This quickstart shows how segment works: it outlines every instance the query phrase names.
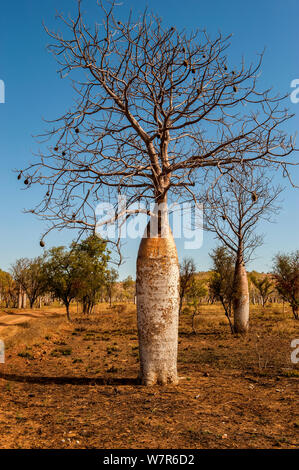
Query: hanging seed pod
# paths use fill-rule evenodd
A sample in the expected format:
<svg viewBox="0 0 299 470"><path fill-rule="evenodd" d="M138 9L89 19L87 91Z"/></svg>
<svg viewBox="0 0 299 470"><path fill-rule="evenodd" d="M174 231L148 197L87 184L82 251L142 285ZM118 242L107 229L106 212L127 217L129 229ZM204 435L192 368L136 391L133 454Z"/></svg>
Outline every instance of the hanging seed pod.
<svg viewBox="0 0 299 470"><path fill-rule="evenodd" d="M20 180L22 176L22 173L20 173L17 177L18 180Z"/></svg>
<svg viewBox="0 0 299 470"><path fill-rule="evenodd" d="M233 75L235 75L235 71L233 69L232 74Z"/></svg>
<svg viewBox="0 0 299 470"><path fill-rule="evenodd" d="M118 21L117 23L118 25L122 25L121 21Z"/></svg>
<svg viewBox="0 0 299 470"><path fill-rule="evenodd" d="M72 220L75 220L76 216L76 214L74 212L72 215Z"/></svg>
<svg viewBox="0 0 299 470"><path fill-rule="evenodd" d="M221 218L222 216L222 220L226 220L226 216L222 215Z"/></svg>
<svg viewBox="0 0 299 470"><path fill-rule="evenodd" d="M196 72L194 68L190 71L194 74L196 73L194 72Z"/></svg>
<svg viewBox="0 0 299 470"><path fill-rule="evenodd" d="M43 240L40 240L40 245L42 248L45 247L45 244Z"/></svg>
<svg viewBox="0 0 299 470"><path fill-rule="evenodd" d="M188 64L187 60L185 60L184 59L183 64L186 68L188 65Z"/></svg>
<svg viewBox="0 0 299 470"><path fill-rule="evenodd" d="M55 152L59 151L58 150L58 146L55 146L54 149Z"/></svg>
<svg viewBox="0 0 299 470"><path fill-rule="evenodd" d="M62 156L65 156L66 154L64 150L62 153Z"/></svg>
<svg viewBox="0 0 299 470"><path fill-rule="evenodd" d="M24 182L25 185L28 185L29 184L29 180L27 179L25 179Z"/></svg>
<svg viewBox="0 0 299 470"><path fill-rule="evenodd" d="M187 52L186 51L185 47L183 47L182 50L183 53Z"/></svg>
<svg viewBox="0 0 299 470"><path fill-rule="evenodd" d="M172 27L171 26L170 31L173 31L174 29L174 27Z"/></svg>
<svg viewBox="0 0 299 470"><path fill-rule="evenodd" d="M257 201L258 197L255 191L254 190L251 194L252 201L255 202Z"/></svg>
<svg viewBox="0 0 299 470"><path fill-rule="evenodd" d="M234 179L232 178L230 180L232 184L234 181Z"/></svg>
<svg viewBox="0 0 299 470"><path fill-rule="evenodd" d="M224 65L224 70L227 71L227 67L228 66Z"/></svg>
<svg viewBox="0 0 299 470"><path fill-rule="evenodd" d="M50 196L50 192L49 191L46 193L46 197L49 197Z"/></svg>
<svg viewBox="0 0 299 470"><path fill-rule="evenodd" d="M202 58L203 57L204 60L206 58L206 54L203 54Z"/></svg>
<svg viewBox="0 0 299 470"><path fill-rule="evenodd" d="M78 134L80 132L78 127L77 129L76 127L75 132L76 133Z"/></svg>
<svg viewBox="0 0 299 470"><path fill-rule="evenodd" d="M238 91L237 85L236 87L234 84L233 89L233 91L236 92Z"/></svg>

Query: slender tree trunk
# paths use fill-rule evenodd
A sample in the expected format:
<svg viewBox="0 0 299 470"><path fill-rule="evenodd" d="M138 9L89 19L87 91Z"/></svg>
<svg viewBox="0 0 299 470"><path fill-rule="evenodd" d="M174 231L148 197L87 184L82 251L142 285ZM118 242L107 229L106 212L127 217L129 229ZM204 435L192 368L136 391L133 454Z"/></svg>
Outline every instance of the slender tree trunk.
<svg viewBox="0 0 299 470"><path fill-rule="evenodd" d="M179 309L179 315L180 315L182 310L183 300L184 295L182 295L180 296Z"/></svg>
<svg viewBox="0 0 299 470"><path fill-rule="evenodd" d="M22 299L23 295L21 287L19 287L18 298L18 309L22 309Z"/></svg>
<svg viewBox="0 0 299 470"><path fill-rule="evenodd" d="M66 301L64 302L65 304L67 316L68 321L71 321L70 311L69 306L70 306L70 302Z"/></svg>
<svg viewBox="0 0 299 470"><path fill-rule="evenodd" d="M248 282L246 270L242 255L238 253L236 262L234 278L234 289L233 302L234 324L234 333L239 333L244 334L248 331L249 327L249 297Z"/></svg>
<svg viewBox="0 0 299 470"><path fill-rule="evenodd" d="M231 307L228 307L225 303L223 297L220 297L220 300L224 309L225 315L227 317L229 324L232 335L234 332L234 328L232 324L230 312L231 312Z"/></svg>
<svg viewBox="0 0 299 470"><path fill-rule="evenodd" d="M177 367L178 327L179 297L179 267L176 246L168 222L167 209L157 224L157 217L151 220L152 229L150 234L150 222L141 241L137 261L137 274L136 285L138 326L140 361L140 378L143 385L165 384L169 383L178 384ZM153 224L156 225L153 231Z"/></svg>
<svg viewBox="0 0 299 470"><path fill-rule="evenodd" d="M83 314L87 314L87 299L85 295L83 298Z"/></svg>
<svg viewBox="0 0 299 470"><path fill-rule="evenodd" d="M23 308L25 309L27 305L27 299L26 292L23 292L22 307Z"/></svg>
<svg viewBox="0 0 299 470"><path fill-rule="evenodd" d="M297 320L299 319L298 310L298 306L294 306L293 304L292 309L292 311L295 319Z"/></svg>
<svg viewBox="0 0 299 470"><path fill-rule="evenodd" d="M197 309L195 309L192 315L192 330L194 334L198 334L197 333L195 326L195 319L198 314L199 316L199 310Z"/></svg>

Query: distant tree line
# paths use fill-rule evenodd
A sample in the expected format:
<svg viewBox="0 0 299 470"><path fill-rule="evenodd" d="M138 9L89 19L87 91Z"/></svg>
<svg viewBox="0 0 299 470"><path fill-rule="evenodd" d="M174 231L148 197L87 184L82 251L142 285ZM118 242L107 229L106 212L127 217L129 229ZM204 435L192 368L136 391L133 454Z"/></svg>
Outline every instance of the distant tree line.
<svg viewBox="0 0 299 470"><path fill-rule="evenodd" d="M0 305L9 308L25 308L28 302L30 308L41 306L42 299L47 304L57 300L65 305L68 319L71 320L70 309L71 302L77 301L82 305L82 313L89 315L93 310L95 305L100 301L108 301L111 305L113 297L119 300L134 300L135 292L135 284L132 278L128 277L123 283L122 289L116 287L118 276L117 271L109 266L110 254L106 242L95 236L90 236L79 243L72 242L68 248L61 246L52 248L44 252L42 256L31 259L25 258L18 259L11 268L10 273L0 270Z"/></svg>
<svg viewBox="0 0 299 470"><path fill-rule="evenodd" d="M195 262L191 259L184 259L180 267L180 275L181 279L180 288L180 313L191 310L193 330L195 331L194 324L194 317L199 314L199 305L204 302L209 303L220 302L222 306L229 323L232 333L236 332L234 327L233 314L232 316L235 291L235 278L236 260L234 254L230 252L228 248L222 245L213 250L210 255L212 262L212 270L204 278L200 278L196 270ZM298 320L299 298L299 249L293 253L287 254L277 254L274 259L272 272L267 274L254 272L256 271L251 272L248 277L250 300L253 304L259 303L264 308L268 302L285 302L289 304L295 319ZM183 309L184 302L187 306Z"/></svg>
<svg viewBox="0 0 299 470"><path fill-rule="evenodd" d="M71 320L70 307L72 302L80 303L83 314L90 315L97 303L105 301L111 305L113 301L124 302L135 302L135 282L130 275L123 282L117 282L118 272L109 266L110 254L105 241L93 235L78 243L72 242L68 248L61 246L44 251L43 255L32 259L26 258L19 259L12 265L10 273L0 270L0 306L8 308L25 308L27 304L32 308L41 306L42 301L46 306L57 300L65 305L68 319ZM220 302L229 323L232 333L236 332L233 319L233 304L235 292L235 275L236 263L235 254L222 244L211 252L212 270L203 276L197 272L194 260L190 258L184 259L180 267L180 314L189 311L192 317L192 327L195 333L195 317L200 314L200 307L202 303ZM298 321L299 297L299 250L289 254L277 254L274 259L272 272L267 274L252 271L248 277L250 303L260 304L264 310L268 302L284 302L290 305L294 318Z"/></svg>

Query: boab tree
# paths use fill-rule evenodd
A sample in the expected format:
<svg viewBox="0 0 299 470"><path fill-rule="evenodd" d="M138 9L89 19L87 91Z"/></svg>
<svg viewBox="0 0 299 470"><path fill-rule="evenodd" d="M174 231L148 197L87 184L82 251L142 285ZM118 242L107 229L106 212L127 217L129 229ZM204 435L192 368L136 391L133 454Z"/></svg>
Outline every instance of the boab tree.
<svg viewBox="0 0 299 470"><path fill-rule="evenodd" d="M125 21L117 16L122 10L114 4L98 1L99 11L93 26L86 25L79 0L77 16L73 19L57 15L62 23L62 31L58 33L46 29L52 41L49 49L57 59L61 77L72 76L77 97L72 108L52 123L37 161L22 171L26 186L37 184L45 187L45 197L32 212L51 221L50 229L67 227L93 231L97 224L95 206L99 201L116 198L116 194L126 195L127 205L115 215L127 217L137 210L130 211L130 204L142 201L165 204L160 216L156 205L151 217L158 222L149 237L142 238L137 261L137 301L140 354L140 376L144 384L177 383L177 354L179 291L179 272L176 248L171 232L168 227L167 198L173 195L191 194L195 173L200 169L202 180L205 170L211 167L222 169L257 162L286 166L286 156L293 151L293 143L279 128L290 116L280 107L280 100L268 91L262 92L257 88L256 79L261 63L260 57L256 65L233 67L226 55L229 39L220 36L210 39L206 32L181 33L173 26L164 28L160 19L146 12L135 21L131 12ZM246 159L242 156L246 149Z"/></svg>
<svg viewBox="0 0 299 470"><path fill-rule="evenodd" d="M232 298L232 307L234 319L233 329L234 333L246 333L249 327L249 295L247 274L245 265L250 259L255 249L262 244L263 237L256 234L256 225L262 219L271 220L271 214L277 210L275 201L283 189L272 185L271 178L266 176L264 171L258 168L245 168L241 167L216 179L207 192L205 206L205 225L207 229L214 233L221 242L235 257L235 263Z"/></svg>

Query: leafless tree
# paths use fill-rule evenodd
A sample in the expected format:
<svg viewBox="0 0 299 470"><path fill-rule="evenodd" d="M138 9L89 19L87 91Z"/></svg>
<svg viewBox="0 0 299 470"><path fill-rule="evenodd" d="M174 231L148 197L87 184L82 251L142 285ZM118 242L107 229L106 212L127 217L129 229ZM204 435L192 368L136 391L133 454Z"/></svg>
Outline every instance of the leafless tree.
<svg viewBox="0 0 299 470"><path fill-rule="evenodd" d="M258 168L254 169L241 167L217 179L207 190L205 205L205 225L208 230L216 234L217 238L236 256L233 286L233 293L234 333L246 333L249 326L249 296L247 275L245 266L252 256L255 249L262 244L263 236L256 234L257 223L262 219L270 221L272 216L278 209L276 202L282 190L280 186L274 186L270 176L266 176L264 171Z"/></svg>
<svg viewBox="0 0 299 470"><path fill-rule="evenodd" d="M274 165L280 167L289 175L288 158L294 149L294 141L281 130L281 126L291 117L282 106L281 99L269 90L259 91L257 79L263 55L257 59L257 64L246 67L244 61L237 67L226 56L230 38L219 35L211 39L205 31L196 31L189 34L174 27L163 27L161 19L146 12L135 20L131 11L126 21L120 21L115 1L108 3L98 0L99 12L92 27L85 23L80 0L76 19L57 15L62 24L62 32L46 30L53 43L48 47L58 61L60 77L72 76L77 99L65 114L51 123L50 129L41 138L42 148L36 161L21 172L27 186L38 184L45 188L45 197L32 212L49 221L48 231L54 228L73 228L83 230L94 230L97 225L95 205L104 200L115 201L118 194L126 195L127 204L115 217L128 217L137 212L131 205L140 201L166 203L168 197L190 197L195 200L194 186L197 181L202 181L208 168L216 168L219 172L228 171L236 166ZM175 244L169 229L162 238L160 223L154 237L142 238L137 265L137 294L141 379L144 384L177 382L177 321L179 305L179 271Z"/></svg>

